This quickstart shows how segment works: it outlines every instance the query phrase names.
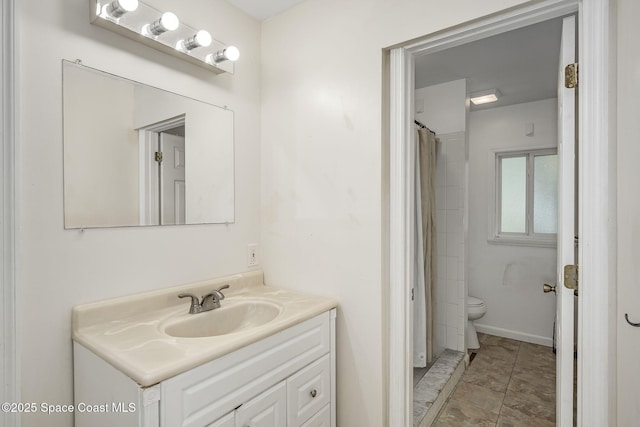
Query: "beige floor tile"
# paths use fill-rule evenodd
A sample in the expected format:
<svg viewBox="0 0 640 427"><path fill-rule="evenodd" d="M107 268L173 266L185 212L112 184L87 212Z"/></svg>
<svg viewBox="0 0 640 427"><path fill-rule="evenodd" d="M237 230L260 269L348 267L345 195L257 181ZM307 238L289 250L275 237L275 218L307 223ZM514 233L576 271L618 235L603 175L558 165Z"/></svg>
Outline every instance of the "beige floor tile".
<svg viewBox="0 0 640 427"><path fill-rule="evenodd" d="M493 359L485 354L480 353L471 364L463 376L462 381L484 387L496 392L506 392L507 387L513 367L513 363L498 359Z"/></svg>
<svg viewBox="0 0 640 427"><path fill-rule="evenodd" d="M490 335L484 335L482 343L489 346L497 346L512 350L518 350L522 342L506 338Z"/></svg>
<svg viewBox="0 0 640 427"><path fill-rule="evenodd" d="M555 356L550 348L534 344L526 343L485 334L479 334L480 347L475 358L465 373L449 401L441 412L434 426L495 426L532 427L555 426Z"/></svg>
<svg viewBox="0 0 640 427"><path fill-rule="evenodd" d="M547 393L555 392L556 382L555 370L551 370L539 368L534 368L532 369L515 366L512 372L508 389L515 392L527 392L532 389L535 389Z"/></svg>
<svg viewBox="0 0 640 427"><path fill-rule="evenodd" d="M493 414L498 415L504 399L504 393L497 392L471 383L460 382L452 395L451 400L455 400L481 408Z"/></svg>
<svg viewBox="0 0 640 427"><path fill-rule="evenodd" d="M508 391L505 396L502 409L508 408L512 410L517 411L529 417L546 420L550 422L555 422L556 411L555 410L555 401L541 398L536 394L536 390L531 390L531 393L515 393Z"/></svg>
<svg viewBox="0 0 640 427"><path fill-rule="evenodd" d="M500 346L488 345L480 351L478 355L483 355L487 358L494 360L498 360L503 361L513 366L516 360L518 350Z"/></svg>
<svg viewBox="0 0 640 427"><path fill-rule="evenodd" d="M493 427L497 421L498 415L477 406L471 404L467 402L451 399L445 406L439 416L433 425L436 427L482 426Z"/></svg>
<svg viewBox="0 0 640 427"><path fill-rule="evenodd" d="M498 418L497 426L504 427L555 427L555 422L551 422L547 420L529 416L511 408L507 407L503 407Z"/></svg>
<svg viewBox="0 0 640 427"><path fill-rule="evenodd" d="M536 367L549 368L555 370L556 357L551 348L534 344L526 343L522 343L516 361L516 365L526 366L531 368Z"/></svg>

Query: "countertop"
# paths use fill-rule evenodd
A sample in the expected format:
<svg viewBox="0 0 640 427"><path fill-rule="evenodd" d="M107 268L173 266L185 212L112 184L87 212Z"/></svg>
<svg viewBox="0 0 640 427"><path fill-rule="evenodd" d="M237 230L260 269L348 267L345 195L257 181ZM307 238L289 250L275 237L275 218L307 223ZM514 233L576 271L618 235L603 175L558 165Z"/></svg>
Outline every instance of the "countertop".
<svg viewBox="0 0 640 427"><path fill-rule="evenodd" d="M337 301L331 298L263 285L262 271L255 271L236 275L88 304L74 307L72 317L73 340L87 348L144 387L150 386L225 355L336 307ZM222 307L252 300L261 300L276 303L282 307L282 311L276 318L261 326L219 336L192 338L180 338L169 336L162 331L164 324L180 317L197 316L201 314L188 314L191 299L178 299L177 294L184 292L202 295L224 284L229 284L230 288L224 291L226 298L221 302Z"/></svg>

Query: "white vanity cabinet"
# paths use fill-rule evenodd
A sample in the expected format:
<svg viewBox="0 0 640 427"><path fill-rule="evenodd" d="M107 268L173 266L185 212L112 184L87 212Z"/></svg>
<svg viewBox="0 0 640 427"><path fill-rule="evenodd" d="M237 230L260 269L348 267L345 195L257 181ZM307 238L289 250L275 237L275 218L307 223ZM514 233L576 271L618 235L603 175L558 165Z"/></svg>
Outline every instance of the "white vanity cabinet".
<svg viewBox="0 0 640 427"><path fill-rule="evenodd" d="M335 427L335 322L336 310L333 309L214 360L167 379L151 387L143 388L78 343L74 343L75 401L86 403L135 402L137 410L133 413L114 412L98 414L76 413L76 427L110 425L126 427Z"/></svg>

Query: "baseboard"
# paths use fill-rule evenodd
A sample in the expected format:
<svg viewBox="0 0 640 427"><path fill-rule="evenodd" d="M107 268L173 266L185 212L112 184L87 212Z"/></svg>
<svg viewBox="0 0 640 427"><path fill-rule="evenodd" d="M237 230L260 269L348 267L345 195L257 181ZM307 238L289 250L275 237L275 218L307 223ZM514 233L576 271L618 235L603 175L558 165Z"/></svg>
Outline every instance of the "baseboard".
<svg viewBox="0 0 640 427"><path fill-rule="evenodd" d="M549 347L553 347L553 339L549 337L539 336L511 330L496 327L487 325L484 325L474 322L475 328L479 332L502 337L545 346Z"/></svg>

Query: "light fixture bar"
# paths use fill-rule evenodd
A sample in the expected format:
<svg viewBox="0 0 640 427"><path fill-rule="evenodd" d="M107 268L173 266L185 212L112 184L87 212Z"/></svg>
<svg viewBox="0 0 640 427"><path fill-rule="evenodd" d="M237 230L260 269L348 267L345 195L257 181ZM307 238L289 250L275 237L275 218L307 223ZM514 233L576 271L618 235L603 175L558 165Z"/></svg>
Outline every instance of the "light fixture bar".
<svg viewBox="0 0 640 427"><path fill-rule="evenodd" d="M240 55L238 51L214 39L209 32L201 28L193 28L178 19L174 13L170 12L160 11L138 0L89 0L91 7L91 23L147 45L155 49L186 61L203 67L217 74L224 73L234 74L234 64L232 57ZM222 51L222 60L217 61L211 60Z"/></svg>
<svg viewBox="0 0 640 427"><path fill-rule="evenodd" d="M498 89L491 89L483 91L471 93L470 97L470 101L475 105L481 105L487 103L496 102L500 97L502 95Z"/></svg>

